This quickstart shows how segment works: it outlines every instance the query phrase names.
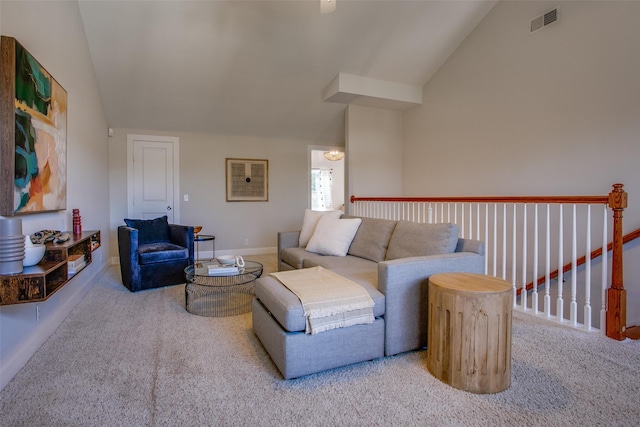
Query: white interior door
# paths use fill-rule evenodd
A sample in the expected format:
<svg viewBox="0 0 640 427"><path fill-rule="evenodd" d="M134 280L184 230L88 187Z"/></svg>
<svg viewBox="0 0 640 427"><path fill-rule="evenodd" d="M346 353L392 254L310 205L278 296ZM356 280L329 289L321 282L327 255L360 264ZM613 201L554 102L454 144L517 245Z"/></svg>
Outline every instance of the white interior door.
<svg viewBox="0 0 640 427"><path fill-rule="evenodd" d="M169 223L175 223L179 221L179 216L176 208L178 187L177 182L177 158L176 138L141 136L129 135L129 148L131 169L129 187L130 197L129 216L133 218L149 219L167 215Z"/></svg>

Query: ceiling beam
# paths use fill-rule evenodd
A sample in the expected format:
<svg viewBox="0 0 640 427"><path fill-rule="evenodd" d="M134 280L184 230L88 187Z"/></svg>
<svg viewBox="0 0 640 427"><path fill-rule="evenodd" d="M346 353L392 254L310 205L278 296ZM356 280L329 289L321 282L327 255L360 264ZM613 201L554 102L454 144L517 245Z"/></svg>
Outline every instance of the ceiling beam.
<svg viewBox="0 0 640 427"><path fill-rule="evenodd" d="M343 73L339 73L323 91L323 101L350 104L355 104L372 107L385 108L395 110L404 110L422 104L422 87L413 86Z"/></svg>

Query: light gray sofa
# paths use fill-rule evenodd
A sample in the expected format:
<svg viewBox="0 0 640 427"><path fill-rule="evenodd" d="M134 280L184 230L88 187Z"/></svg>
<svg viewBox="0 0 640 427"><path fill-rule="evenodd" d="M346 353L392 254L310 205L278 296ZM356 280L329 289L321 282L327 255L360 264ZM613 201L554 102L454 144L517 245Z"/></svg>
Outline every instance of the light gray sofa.
<svg viewBox="0 0 640 427"><path fill-rule="evenodd" d="M364 218L345 257L328 256L312 253L299 246L299 231L278 233L278 271L320 266L331 270L362 285L373 298L375 323L341 328L312 335L305 334L305 320L300 300L275 278L267 276L257 279L252 311L254 331L285 378L292 378L354 363L422 348L427 345L427 299L428 279L430 275L445 272L471 272L482 273L484 269L484 243L479 241L458 238L458 227L453 224L420 224L404 221Z"/></svg>

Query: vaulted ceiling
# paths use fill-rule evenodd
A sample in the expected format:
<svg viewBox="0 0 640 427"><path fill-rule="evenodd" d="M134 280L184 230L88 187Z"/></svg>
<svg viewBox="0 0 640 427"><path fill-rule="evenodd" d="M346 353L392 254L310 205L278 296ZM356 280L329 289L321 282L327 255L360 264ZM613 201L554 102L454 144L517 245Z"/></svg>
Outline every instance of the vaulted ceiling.
<svg viewBox="0 0 640 427"><path fill-rule="evenodd" d="M110 127L165 131L247 135L271 138L289 138L335 144L344 141L344 104L322 101L322 91L339 72L421 87L428 80L491 9L497 1L360 1L338 0L336 12L321 15L319 1L79 1L79 7Z"/></svg>

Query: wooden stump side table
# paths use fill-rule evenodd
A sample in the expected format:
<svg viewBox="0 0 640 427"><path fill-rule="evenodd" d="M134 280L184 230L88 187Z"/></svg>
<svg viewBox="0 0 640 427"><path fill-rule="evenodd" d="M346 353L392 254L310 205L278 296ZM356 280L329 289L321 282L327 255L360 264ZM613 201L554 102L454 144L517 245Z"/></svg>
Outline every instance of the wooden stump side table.
<svg viewBox="0 0 640 427"><path fill-rule="evenodd" d="M459 389L475 393L496 393L507 389L511 383L511 338L513 291L510 283L496 277L470 273L445 273L429 276L429 294L427 366L430 373L445 383Z"/></svg>

